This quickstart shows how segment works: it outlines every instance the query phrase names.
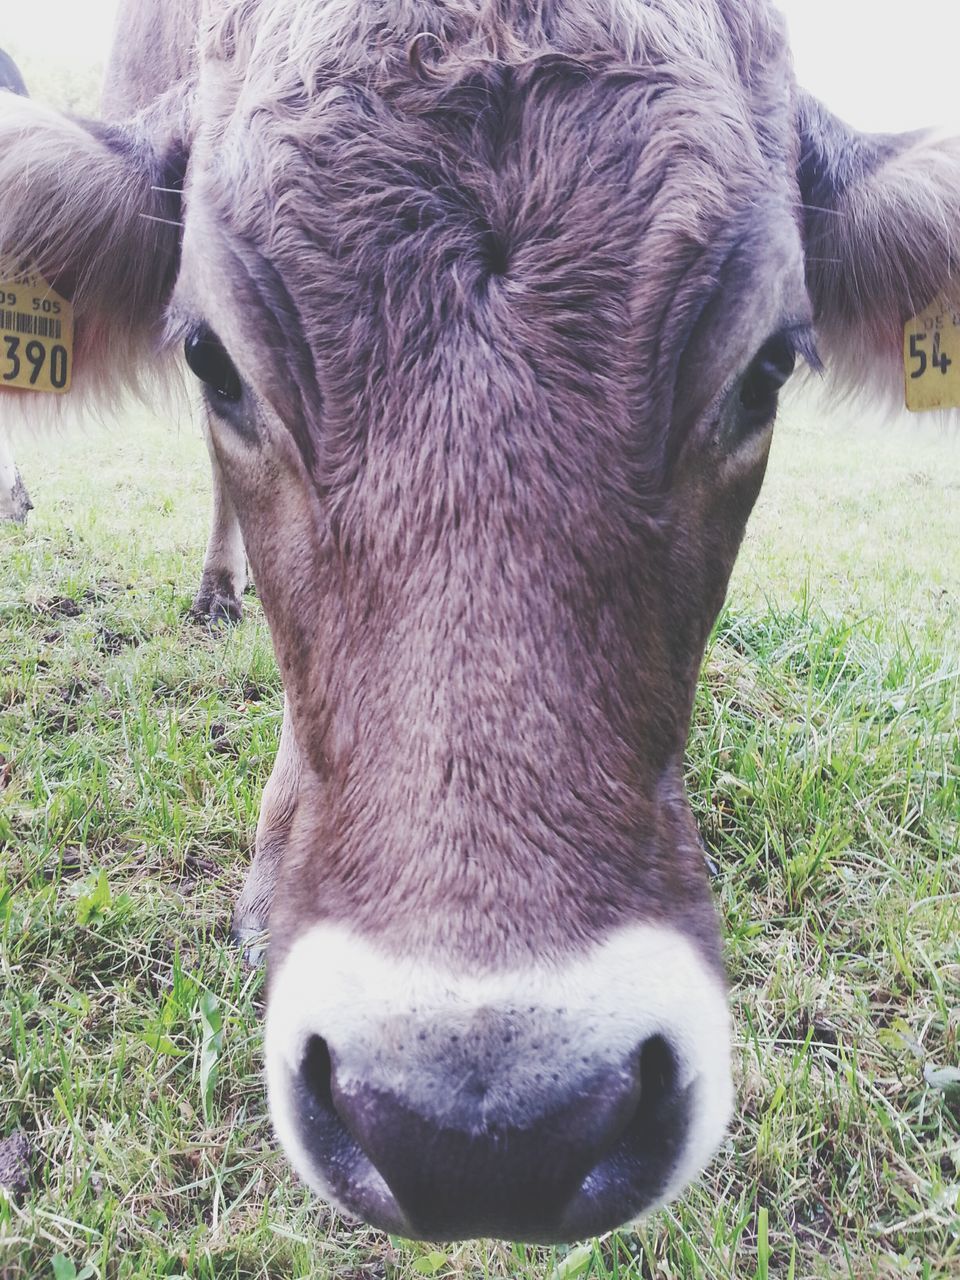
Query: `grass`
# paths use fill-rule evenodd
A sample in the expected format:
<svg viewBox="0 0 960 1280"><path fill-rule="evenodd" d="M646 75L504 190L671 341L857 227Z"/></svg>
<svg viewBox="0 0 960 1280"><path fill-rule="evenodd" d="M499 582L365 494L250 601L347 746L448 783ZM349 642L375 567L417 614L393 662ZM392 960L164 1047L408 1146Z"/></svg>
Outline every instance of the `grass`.
<svg viewBox="0 0 960 1280"><path fill-rule="evenodd" d="M572 1280L960 1276L960 831L960 551L957 544L960 447L922 434L815 426L805 406L793 405L779 431L770 475L700 682L689 754L689 787L711 858L733 985L739 1106L731 1137L705 1177L678 1203L636 1230L559 1252L483 1242L442 1249L408 1244L344 1222L309 1199L277 1152L265 1112L260 1055L261 973L247 970L226 937L280 723L280 686L256 598L238 630L213 636L186 620L205 539L208 480L202 441L132 414L125 426L21 449L21 463L38 508L28 528L0 530L0 1140L23 1132L33 1149L28 1187L0 1197L1 1280L117 1278L411 1280L419 1276Z"/></svg>

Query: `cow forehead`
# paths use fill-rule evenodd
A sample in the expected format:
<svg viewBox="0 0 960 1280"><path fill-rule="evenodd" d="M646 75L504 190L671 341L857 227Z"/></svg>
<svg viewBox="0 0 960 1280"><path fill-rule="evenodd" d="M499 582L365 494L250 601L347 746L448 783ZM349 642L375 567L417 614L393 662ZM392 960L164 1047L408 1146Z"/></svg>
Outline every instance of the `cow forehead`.
<svg viewBox="0 0 960 1280"><path fill-rule="evenodd" d="M296 0L264 4L241 0L224 6L201 45L199 125L216 138L219 163L234 176L269 158L274 182L280 167L276 142L317 155L325 147L343 150L350 112L343 99L352 99L355 127L389 105L409 116L425 116L432 128L455 126L458 109L481 116L487 135L504 145L512 123L493 99L510 100L517 90L516 75L544 91L552 68L568 93L606 75L608 95L581 93L571 100L571 115L582 122L605 106L640 136L648 131L634 117L640 85L652 101L671 88L687 96L671 99L671 134L688 137L702 160L710 155L728 166L748 159L741 146L731 152L729 126L738 123L750 136L751 148L776 165L794 159L793 79L782 19L762 0L612 0L555 0L529 6L494 0L448 6L434 2L373 4L368 0L306 6ZM250 148L250 135L267 127L267 157ZM392 144L399 152L423 138L400 138L393 130ZM634 93L621 103L619 92L632 77ZM532 111L541 114L541 93L533 93Z"/></svg>
<svg viewBox="0 0 960 1280"><path fill-rule="evenodd" d="M716 5L637 6L632 50L609 23L591 35L600 52L558 53L561 7L549 42L513 62L471 55L468 33L459 46L404 39L400 21L388 37L353 28L352 57L332 66L326 37L293 58L290 33L277 33L276 6L223 34L217 59L208 50L189 210L208 212L204 235L225 240L225 272L246 277L267 312L294 319L274 328L289 348L310 349L324 387L326 414L356 416L358 403L381 417L389 406L371 404L371 369L381 371L376 386L395 395L416 362L425 416L431 392L448 396L469 364L462 356L495 346L491 336L508 329L521 362L496 374L517 390L535 362L559 372L568 411L611 419L611 406L598 404L598 386L643 405L648 418L662 420L676 372L672 361L736 243L755 233L758 216L790 221L794 139L789 108L790 83L775 23L763 27L778 56L743 74L734 37ZM432 378L423 360L427 339L437 354ZM243 40L256 30L255 57L246 63ZM300 403L316 401L315 388L302 386ZM476 387L463 385L463 397L481 403Z"/></svg>
<svg viewBox="0 0 960 1280"><path fill-rule="evenodd" d="M209 0L199 50L202 61L233 63L249 85L251 68L257 66L267 93L285 95L292 85L318 85L327 76L390 72L409 55L411 41L426 34L435 37L440 47L470 62L493 60L514 63L547 50L566 56L614 53L627 63L654 65L694 59L706 70L742 84L759 99L783 92L787 59L784 18L765 0L542 0L530 5L503 0L466 0L453 6L437 0L396 0L384 5L364 0L332 0L308 7L299 0Z"/></svg>

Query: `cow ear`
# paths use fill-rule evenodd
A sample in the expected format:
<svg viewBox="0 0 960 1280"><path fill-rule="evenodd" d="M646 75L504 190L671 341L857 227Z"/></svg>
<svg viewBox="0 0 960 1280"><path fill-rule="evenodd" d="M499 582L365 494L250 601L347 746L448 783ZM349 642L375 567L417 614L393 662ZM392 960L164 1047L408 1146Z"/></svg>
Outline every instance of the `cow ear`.
<svg viewBox="0 0 960 1280"><path fill-rule="evenodd" d="M148 120L117 126L74 120L24 98L0 93L0 281L16 280L33 271L74 306L73 390L69 396L57 397L26 392L5 397L4 416L57 410L61 400L75 406L81 398L104 404L130 388L137 390L163 346L164 312L178 269L180 238L180 200L186 153L171 134L158 147Z"/></svg>
<svg viewBox="0 0 960 1280"><path fill-rule="evenodd" d="M821 355L844 391L878 393L892 408L903 407L903 332L905 323L945 293L960 298L960 138L943 138L930 133L875 135L858 133L841 122L808 94L799 98L800 155L798 175L804 209L807 282L815 312Z"/></svg>

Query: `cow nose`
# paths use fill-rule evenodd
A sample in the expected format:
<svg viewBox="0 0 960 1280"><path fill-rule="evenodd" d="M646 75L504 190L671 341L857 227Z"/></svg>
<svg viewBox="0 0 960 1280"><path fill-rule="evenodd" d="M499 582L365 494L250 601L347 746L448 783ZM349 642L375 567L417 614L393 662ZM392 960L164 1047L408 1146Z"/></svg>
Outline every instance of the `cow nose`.
<svg viewBox="0 0 960 1280"><path fill-rule="evenodd" d="M302 934L271 970L264 1040L271 1113L278 1136L297 1170L322 1197L377 1227L406 1236L445 1240L484 1235L547 1243L583 1239L633 1220L676 1194L709 1160L722 1138L730 1112L729 1019L721 973L686 936L665 925L631 926L574 956L473 973L448 968L430 957L396 956L342 925L321 923Z"/></svg>
<svg viewBox="0 0 960 1280"><path fill-rule="evenodd" d="M590 1234L598 1225L630 1218L638 1196L647 1204L663 1193L685 1138L690 1099L679 1084L673 1051L661 1036L652 1036L621 1067L591 1073L567 1096L549 1091L550 1105L523 1123L505 1119L495 1099L503 1084L479 1066L457 1082L456 1124L443 1123L411 1106L404 1098L355 1080L340 1083L335 1056L320 1036L310 1038L292 1089L301 1139L315 1162L329 1162L331 1134L338 1134L341 1162L351 1147L354 1168L368 1160L396 1205L394 1228L434 1241L493 1235L543 1243Z"/></svg>

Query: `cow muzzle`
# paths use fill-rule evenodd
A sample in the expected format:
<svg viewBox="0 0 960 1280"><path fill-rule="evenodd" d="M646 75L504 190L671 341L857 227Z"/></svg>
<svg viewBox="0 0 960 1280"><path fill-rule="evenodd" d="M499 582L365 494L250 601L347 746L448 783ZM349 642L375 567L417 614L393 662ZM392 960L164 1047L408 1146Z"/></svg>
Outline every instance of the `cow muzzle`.
<svg viewBox="0 0 960 1280"><path fill-rule="evenodd" d="M569 962L471 976L446 972L429 964L398 961L342 928L322 925L298 939L272 982L267 1019L266 1052L271 1111L277 1131L296 1169L322 1197L378 1227L410 1237L445 1240L487 1235L543 1243L577 1240L631 1221L675 1195L706 1163L722 1139L730 1114L729 1019L722 982L683 935L663 926L636 925Z"/></svg>

